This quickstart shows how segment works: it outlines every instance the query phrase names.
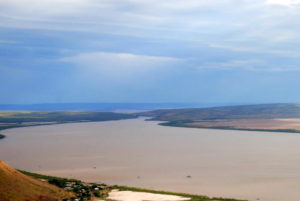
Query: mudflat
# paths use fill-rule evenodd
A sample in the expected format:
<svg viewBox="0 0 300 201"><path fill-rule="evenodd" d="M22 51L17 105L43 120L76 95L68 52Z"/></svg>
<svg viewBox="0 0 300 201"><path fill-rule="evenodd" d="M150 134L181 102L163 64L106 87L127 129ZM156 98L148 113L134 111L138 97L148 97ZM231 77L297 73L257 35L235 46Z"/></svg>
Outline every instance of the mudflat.
<svg viewBox="0 0 300 201"><path fill-rule="evenodd" d="M110 192L109 195L108 199L122 201L151 201L181 201L190 200L190 198L183 197L172 195L157 194L144 192L123 191L122 191L114 190Z"/></svg>
<svg viewBox="0 0 300 201"><path fill-rule="evenodd" d="M201 194L211 196L266 201L298 201L300 196L300 135L296 133L286 133L243 131L186 128L159 126L158 122L146 121L142 119L132 119L116 121L77 123L17 128L1 131L7 137L0 141L0 158L17 168L40 173L58 176L79 178L83 180L155 189L168 191Z"/></svg>

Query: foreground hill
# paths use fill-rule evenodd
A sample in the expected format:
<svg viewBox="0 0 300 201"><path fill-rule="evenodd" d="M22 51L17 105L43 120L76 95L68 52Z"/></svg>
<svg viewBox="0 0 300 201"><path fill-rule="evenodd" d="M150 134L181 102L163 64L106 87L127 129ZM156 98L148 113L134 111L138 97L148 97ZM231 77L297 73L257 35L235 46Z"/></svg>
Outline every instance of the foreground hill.
<svg viewBox="0 0 300 201"><path fill-rule="evenodd" d="M16 170L12 168L2 161L0 161L0 201L26 201L24 200L33 201L56 201L61 200L65 198L71 197L73 194L66 192L59 188L49 184L25 175Z"/></svg>
<svg viewBox="0 0 300 201"><path fill-rule="evenodd" d="M263 119L286 118L300 118L300 104L261 104L257 105L251 105L229 106L220 107L204 108L199 108L177 109L167 109L157 110L146 112L140 113L140 115L152 117L152 120L169 121L188 121L209 120L224 119L222 120L231 119Z"/></svg>

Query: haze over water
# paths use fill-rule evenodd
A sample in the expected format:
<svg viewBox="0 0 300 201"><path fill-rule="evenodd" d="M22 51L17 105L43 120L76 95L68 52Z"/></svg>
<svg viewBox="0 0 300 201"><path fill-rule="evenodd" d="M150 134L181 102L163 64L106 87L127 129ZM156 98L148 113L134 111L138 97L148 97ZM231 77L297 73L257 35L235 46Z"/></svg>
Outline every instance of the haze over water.
<svg viewBox="0 0 300 201"><path fill-rule="evenodd" d="M84 180L115 184L150 188L162 190L201 194L212 196L240 198L252 200L271 201L298 201L300 196L300 134L218 130L166 127L157 125L157 122L145 121L141 119L101 122L77 123L9 129L1 132L8 137L0 141L0 159L19 169L59 176L80 178Z"/></svg>

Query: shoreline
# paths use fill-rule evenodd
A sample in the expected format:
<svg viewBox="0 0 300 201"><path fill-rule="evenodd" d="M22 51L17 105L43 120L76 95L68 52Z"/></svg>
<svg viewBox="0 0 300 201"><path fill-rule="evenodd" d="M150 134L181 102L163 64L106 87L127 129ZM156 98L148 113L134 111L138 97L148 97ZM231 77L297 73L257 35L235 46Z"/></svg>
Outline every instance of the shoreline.
<svg viewBox="0 0 300 201"><path fill-rule="evenodd" d="M300 133L300 130L292 129L260 129L242 128L238 128L227 126L196 126L186 125L185 123L179 122L170 122L170 121L168 122L158 123L158 125L163 126L175 127L188 128L192 128L207 129L224 130L243 131L250 131L263 132L282 133ZM190 121L189 123L191 123Z"/></svg>
<svg viewBox="0 0 300 201"><path fill-rule="evenodd" d="M204 195L194 194L175 192L165 191L148 189L135 187L123 186L122 186L115 185L111 187L114 189L116 189L120 191L129 191L138 192L151 193L163 195L171 195L183 197L191 198L190 201L248 201L248 200L232 198L215 197L211 197Z"/></svg>
<svg viewBox="0 0 300 201"><path fill-rule="evenodd" d="M97 120L93 121L85 120L73 121L55 122L44 122L46 123L40 122L25 122L29 124L25 124L19 123L6 124L2 125L0 123L0 132L5 130L17 128L33 127L38 126L42 126L57 125L64 124L79 123L83 123L100 122L113 121L117 121L131 119L137 119L135 118L124 118L122 119L104 120ZM0 140L5 138L6 136L0 133Z"/></svg>
<svg viewBox="0 0 300 201"><path fill-rule="evenodd" d="M242 128L238 128L227 126L194 126L184 124L186 123L193 123L193 121L183 122L177 122L167 121L169 122L164 122L158 123L158 125L163 126L175 127L184 128L193 128L204 129L223 130L244 131L264 132L281 133L300 133L300 130L292 129L260 129ZM58 122L54 122L30 124L25 125L19 124L4 126L0 126L0 131L16 128L32 127L39 126L57 125L61 124L80 123L98 122L113 121L126 120L127 118L123 119L113 120L91 121L74 121ZM0 133L0 140L2 140L6 138L8 136L4 136L6 135ZM157 120L148 119L143 120L146 121L155 121Z"/></svg>
<svg viewBox="0 0 300 201"><path fill-rule="evenodd" d="M94 112L72 111L53 111L49 112L39 111L28 111L24 112L20 111L0 111L0 131L3 130L13 128L44 125L62 124L69 123L92 122L97 122L117 120L130 119L137 118L138 116L134 114L130 114L110 112Z"/></svg>
<svg viewBox="0 0 300 201"><path fill-rule="evenodd" d="M172 196L180 198L186 198L188 199L183 199L181 200L200 201L248 201L248 200L232 198L215 197L211 197L204 195L194 194L175 192L148 189L136 187L116 185L109 185L97 182L98 183L92 182L93 183L88 182L84 182L81 180L70 178L66 178L54 176L50 176L42 174L30 172L22 170L17 170L26 175L33 177L37 179L42 179L47 181L54 180L59 181L55 183L62 184L68 182L75 182L90 185L102 185L107 186L107 188L111 190L108 192L107 197L99 198L95 198L93 199L105 200L107 199L112 200L114 199L110 199L111 193L114 193L114 190L116 190L119 192L126 193L123 197L126 200L131 197L133 196L129 193L132 192L136 192L145 193L145 194L138 194L135 198L141 198L142 201L145 195L146 194L152 194L158 195L161 197L166 196L166 198L170 198L167 196ZM126 194L127 192L128 194L127 196Z"/></svg>

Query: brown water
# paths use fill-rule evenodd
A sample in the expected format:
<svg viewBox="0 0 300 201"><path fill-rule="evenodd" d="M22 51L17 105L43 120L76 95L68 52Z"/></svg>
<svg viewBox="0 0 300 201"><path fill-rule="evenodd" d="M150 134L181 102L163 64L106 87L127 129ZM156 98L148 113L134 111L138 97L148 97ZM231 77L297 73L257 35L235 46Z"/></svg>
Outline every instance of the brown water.
<svg viewBox="0 0 300 201"><path fill-rule="evenodd" d="M264 201L300 201L300 135L297 134L199 129L168 127L159 126L156 122L143 121L143 119L128 120L103 122L79 123L9 129L1 132L8 137L0 141L0 158L16 168L53 175L79 178L84 180L165 190L209 195L214 196L230 197Z"/></svg>

